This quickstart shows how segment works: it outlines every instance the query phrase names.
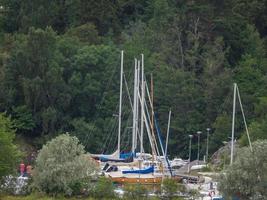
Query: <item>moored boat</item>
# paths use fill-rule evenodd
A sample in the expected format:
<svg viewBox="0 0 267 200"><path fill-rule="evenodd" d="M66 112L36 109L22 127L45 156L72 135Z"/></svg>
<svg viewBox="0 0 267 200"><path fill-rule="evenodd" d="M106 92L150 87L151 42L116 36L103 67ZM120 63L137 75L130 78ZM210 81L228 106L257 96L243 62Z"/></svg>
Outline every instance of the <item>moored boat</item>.
<svg viewBox="0 0 267 200"><path fill-rule="evenodd" d="M119 174L109 174L107 177L111 179L114 183L125 184L137 184L135 183L144 184L161 184L164 178L167 178L162 174L156 174L158 173L152 174L132 174L122 175L118 173ZM170 177L178 182L182 181L182 177L176 176Z"/></svg>
<svg viewBox="0 0 267 200"><path fill-rule="evenodd" d="M160 184L162 181L162 177L161 175L157 176L151 175L141 175L141 176L134 174L136 175L130 176L113 176L109 175L109 177L114 183L118 183L122 184L126 183L130 184L134 184L138 183L143 184Z"/></svg>
<svg viewBox="0 0 267 200"><path fill-rule="evenodd" d="M91 154L91 156L99 162L102 173L107 177L111 178L113 182L122 183L135 183L152 184L160 183L165 176L172 176L171 168L167 156L164 152L163 144L161 135L153 109L153 91L151 88L151 96L148 87L145 81L144 70L144 58L142 54L142 61L135 59L134 84L134 88L133 103L129 94L127 83L125 83L131 106L132 117L132 147L130 152L121 151L121 142L122 98L123 72L123 51L121 57L121 68L120 91L119 111L118 118L118 144L116 149L113 154ZM143 140L145 131L147 134L151 150L151 154L144 151ZM139 149L140 153L136 153L137 149ZM144 99L147 94L148 100ZM127 151L129 151L129 147L126 147ZM154 132L156 129L157 137ZM151 86L153 86L153 82L152 80Z"/></svg>

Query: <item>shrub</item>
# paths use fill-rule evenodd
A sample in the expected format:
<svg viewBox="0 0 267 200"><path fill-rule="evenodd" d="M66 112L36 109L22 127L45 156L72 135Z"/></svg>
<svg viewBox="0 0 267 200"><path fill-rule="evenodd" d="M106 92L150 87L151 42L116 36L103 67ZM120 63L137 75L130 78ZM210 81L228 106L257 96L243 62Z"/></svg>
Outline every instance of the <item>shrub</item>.
<svg viewBox="0 0 267 200"><path fill-rule="evenodd" d="M148 197L148 192L147 190L143 185L139 184L128 184L130 185L126 185L124 189L125 192L124 197L127 199L132 199L136 200L147 199Z"/></svg>
<svg viewBox="0 0 267 200"><path fill-rule="evenodd" d="M249 147L237 148L237 151L235 159L232 165L227 168L221 175L219 182L219 189L225 197L230 198L234 196L238 196L242 199L251 199L256 200L267 199L267 156L266 158L267 150L267 140L260 140L253 143L252 144L253 149L252 153Z"/></svg>
<svg viewBox="0 0 267 200"><path fill-rule="evenodd" d="M172 199L174 197L178 190L178 182L177 184L176 180L168 178L167 178L163 180L162 186L162 190L163 194L166 199Z"/></svg>
<svg viewBox="0 0 267 200"><path fill-rule="evenodd" d="M72 137L67 134L64 134L57 137L49 142L45 145L43 147L39 153L36 160L36 167L34 171L33 178L33 186L39 191L54 195L59 194L71 195L75 193L79 193L83 188L89 187L90 180L97 170L95 163L86 155L84 151L84 147L81 145L76 137Z"/></svg>
<svg viewBox="0 0 267 200"><path fill-rule="evenodd" d="M98 199L109 198L113 198L115 197L114 188L112 181L109 179L104 177L100 177L97 182L93 191L94 195L94 197Z"/></svg>

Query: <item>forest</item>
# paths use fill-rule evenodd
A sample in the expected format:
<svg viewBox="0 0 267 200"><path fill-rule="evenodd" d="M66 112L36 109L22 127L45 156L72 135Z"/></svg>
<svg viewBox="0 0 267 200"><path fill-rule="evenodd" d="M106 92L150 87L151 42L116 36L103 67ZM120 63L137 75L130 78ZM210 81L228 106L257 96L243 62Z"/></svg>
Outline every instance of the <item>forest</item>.
<svg viewBox="0 0 267 200"><path fill-rule="evenodd" d="M140 54L144 53L145 73L148 85L153 74L154 102L154 109L165 139L167 126L169 109L172 109L169 144L170 157L177 156L187 159L189 134L196 135L196 131L202 131L201 140L201 155L205 155L205 150L207 128L211 128L210 135L210 153L215 152L231 136L231 128L233 96L233 82L238 84L252 142L258 139L267 139L267 45L266 41L267 29L267 0L103 0L99 1L89 0L0 0L0 111L11 118L18 138L23 138L38 149L48 140L66 132L78 137L89 153L111 152L115 148L117 137L117 119L115 115L118 111L120 66L120 51L125 50L125 74L130 90L133 86L134 57L140 59ZM127 93L124 87L122 150L128 150L131 132L129 128L131 120ZM248 143L239 105L237 105L236 122L236 136L241 146L246 146ZM196 158L197 137L193 137L193 154Z"/></svg>

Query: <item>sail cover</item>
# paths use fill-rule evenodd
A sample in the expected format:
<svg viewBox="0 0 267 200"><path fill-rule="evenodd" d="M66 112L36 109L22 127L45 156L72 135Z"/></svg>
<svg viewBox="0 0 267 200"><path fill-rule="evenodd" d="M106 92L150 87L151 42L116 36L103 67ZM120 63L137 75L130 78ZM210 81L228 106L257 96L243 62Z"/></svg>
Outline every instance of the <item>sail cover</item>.
<svg viewBox="0 0 267 200"><path fill-rule="evenodd" d="M133 157L129 157L125 159L115 159L109 158L102 156L104 157L99 157L99 160L102 162L110 162L108 161L113 162L119 162L128 163L133 162Z"/></svg>
<svg viewBox="0 0 267 200"><path fill-rule="evenodd" d="M90 154L90 156L96 159L100 159L102 156L102 158L111 159L119 159L119 155L120 157L119 152L117 149L114 153L110 154Z"/></svg>
<svg viewBox="0 0 267 200"><path fill-rule="evenodd" d="M130 152L126 153L120 153L120 159L126 159L132 157L136 157L136 153L134 152Z"/></svg>
<svg viewBox="0 0 267 200"><path fill-rule="evenodd" d="M150 166L150 167L144 169L134 170L127 170L121 172L124 174L147 174L155 172L154 171L154 166Z"/></svg>

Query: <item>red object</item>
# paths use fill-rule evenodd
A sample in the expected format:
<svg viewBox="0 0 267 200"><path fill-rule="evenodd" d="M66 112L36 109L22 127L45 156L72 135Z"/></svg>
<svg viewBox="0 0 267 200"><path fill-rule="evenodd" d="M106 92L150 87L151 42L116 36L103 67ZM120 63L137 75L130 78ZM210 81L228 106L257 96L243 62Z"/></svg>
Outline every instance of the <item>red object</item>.
<svg viewBox="0 0 267 200"><path fill-rule="evenodd" d="M20 171L21 175L23 175L25 170L25 165L26 164L22 163L20 165Z"/></svg>

